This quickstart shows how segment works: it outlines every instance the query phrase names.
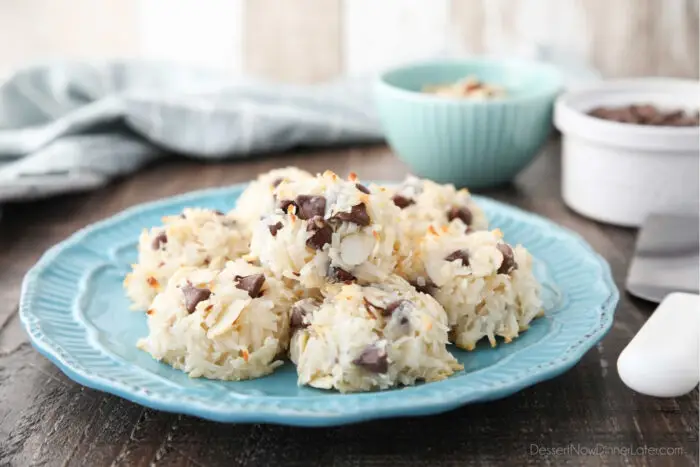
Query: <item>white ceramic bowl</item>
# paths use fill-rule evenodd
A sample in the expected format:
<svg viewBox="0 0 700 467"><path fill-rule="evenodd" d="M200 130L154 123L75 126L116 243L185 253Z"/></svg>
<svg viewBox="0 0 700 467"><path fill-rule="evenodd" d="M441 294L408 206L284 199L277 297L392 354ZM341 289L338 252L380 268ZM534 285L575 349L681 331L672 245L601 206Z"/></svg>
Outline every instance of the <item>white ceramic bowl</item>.
<svg viewBox="0 0 700 467"><path fill-rule="evenodd" d="M678 109L694 112L700 108L700 84L696 81L660 78L604 81L593 86L569 92L558 99L555 108L555 125L563 134L562 153L563 161L562 190L565 203L580 214L603 222L625 226L639 226L649 213L690 212L698 213L699 205L699 145L700 131L698 127L673 127L647 126L614 122L589 116L587 112L598 106L620 106L649 103L661 108Z"/></svg>

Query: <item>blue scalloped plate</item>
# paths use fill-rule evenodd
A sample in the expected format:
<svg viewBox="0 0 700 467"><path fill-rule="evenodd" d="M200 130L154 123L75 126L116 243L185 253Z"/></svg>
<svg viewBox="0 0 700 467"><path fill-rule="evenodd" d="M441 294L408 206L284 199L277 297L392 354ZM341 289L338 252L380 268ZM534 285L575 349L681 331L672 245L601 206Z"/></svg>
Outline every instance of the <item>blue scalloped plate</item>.
<svg viewBox="0 0 700 467"><path fill-rule="evenodd" d="M120 284L131 263L135 262L137 237L143 227L159 224L162 215L179 213L186 205L226 210L233 206L244 185L196 192L139 206L84 229L49 250L24 278L20 309L21 320L35 347L71 378L85 386L112 393L148 407L225 422L266 422L293 425L328 426L386 417L424 415L446 411L468 403L502 398L543 380L557 376L574 365L610 328L619 294L613 282L608 265L580 237L544 219L485 198L478 198L494 226L501 228L508 242L525 244L537 259L534 271L543 282L546 316L535 321L530 329L513 342L496 347L478 346L473 353L452 349L466 369L444 381L382 392L346 395L297 386L294 367L290 362L270 376L246 382L226 382L192 379L136 349L137 338L147 335L146 315L128 311L129 304Z"/></svg>

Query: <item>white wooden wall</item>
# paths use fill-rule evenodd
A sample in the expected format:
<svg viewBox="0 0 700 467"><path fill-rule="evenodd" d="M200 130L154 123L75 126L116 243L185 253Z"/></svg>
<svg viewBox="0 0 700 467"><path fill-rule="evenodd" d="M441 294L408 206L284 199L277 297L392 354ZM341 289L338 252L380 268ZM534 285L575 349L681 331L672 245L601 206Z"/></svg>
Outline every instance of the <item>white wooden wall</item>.
<svg viewBox="0 0 700 467"><path fill-rule="evenodd" d="M541 46L569 60L591 64L607 76L669 75L698 78L698 0L0 0L0 74L33 62L59 58L134 57L181 61L294 82L314 82L342 75L372 72L396 63L441 55L487 54L533 56Z"/></svg>

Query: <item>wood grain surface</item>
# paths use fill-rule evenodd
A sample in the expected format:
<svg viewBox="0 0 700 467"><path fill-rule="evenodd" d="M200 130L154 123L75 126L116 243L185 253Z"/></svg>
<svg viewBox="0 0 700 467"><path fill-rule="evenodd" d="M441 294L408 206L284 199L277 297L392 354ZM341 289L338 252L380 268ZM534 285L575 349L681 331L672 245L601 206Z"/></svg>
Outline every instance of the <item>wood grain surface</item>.
<svg viewBox="0 0 700 467"><path fill-rule="evenodd" d="M382 146L291 153L232 164L202 164L180 159L147 168L135 176L116 182L102 190L32 203L5 206L0 225L0 466L56 465L213 466L255 465L344 466L367 465L564 465L698 465L698 392L676 399L657 399L634 394L622 384L615 368L616 357L653 310L653 305L622 294L612 331L569 372L502 400L468 406L437 416L377 421L335 428L310 429L263 425L228 425L146 409L122 399L85 388L71 381L32 348L18 322L17 309L21 277L46 249L84 226L139 203L200 188L241 182L279 165L295 165L314 172L329 168L343 174L353 170L364 178L401 179L408 169ZM617 284L621 289L634 245L634 231L590 222L565 208L559 195L560 168L558 143L552 143L514 183L485 193L490 196L540 214L578 232L609 261ZM643 455L643 449L672 449L673 456ZM538 455L534 450L562 448L561 452Z"/></svg>

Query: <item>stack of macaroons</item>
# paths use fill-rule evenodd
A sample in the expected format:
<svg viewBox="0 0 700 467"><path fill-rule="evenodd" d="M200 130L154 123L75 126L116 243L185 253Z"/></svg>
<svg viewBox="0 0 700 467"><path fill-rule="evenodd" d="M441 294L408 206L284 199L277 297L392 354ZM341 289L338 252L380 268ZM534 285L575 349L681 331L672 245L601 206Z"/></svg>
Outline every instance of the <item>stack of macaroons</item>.
<svg viewBox="0 0 700 467"><path fill-rule="evenodd" d="M181 217L166 217L163 225L141 235L138 260L124 284L136 308L148 309L149 335L138 343L141 349L191 376L231 380L255 378L272 372L287 352L297 368L299 384L345 392L368 391L443 379L463 368L448 350L448 340L469 351L484 337L495 346L497 335L509 342L542 312L538 283L533 274L531 255L521 246L511 247L502 241L499 230L489 232L487 218L467 190L410 177L395 187L362 184L353 173L346 180L329 171L314 176L291 166L262 174L243 191L234 210L225 215L202 209L187 209Z"/></svg>

